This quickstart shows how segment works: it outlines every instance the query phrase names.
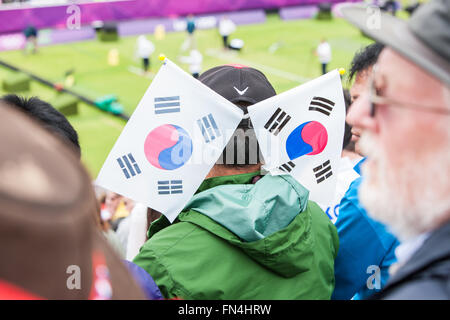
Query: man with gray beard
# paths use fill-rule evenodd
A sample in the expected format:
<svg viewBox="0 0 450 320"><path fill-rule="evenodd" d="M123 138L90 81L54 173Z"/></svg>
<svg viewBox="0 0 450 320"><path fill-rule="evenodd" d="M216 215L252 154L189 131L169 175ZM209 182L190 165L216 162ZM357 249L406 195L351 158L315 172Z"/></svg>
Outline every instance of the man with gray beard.
<svg viewBox="0 0 450 320"><path fill-rule="evenodd" d="M354 104L346 120L361 131L360 148L368 158L361 168L365 177L360 190L361 201L372 217L388 225L402 242L396 251L398 262L396 270L385 288L373 298L380 299L450 299L450 97L450 0L434 0L420 7L407 22L382 14L376 26L368 23L373 12L362 6L343 6L341 11L345 18L368 35L386 46L373 69L368 88Z"/></svg>

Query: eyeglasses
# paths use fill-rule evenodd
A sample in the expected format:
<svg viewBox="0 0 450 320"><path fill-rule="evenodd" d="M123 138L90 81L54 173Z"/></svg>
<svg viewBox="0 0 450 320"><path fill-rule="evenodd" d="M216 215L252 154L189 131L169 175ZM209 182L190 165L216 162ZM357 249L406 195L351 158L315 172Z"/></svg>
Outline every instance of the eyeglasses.
<svg viewBox="0 0 450 320"><path fill-rule="evenodd" d="M369 89L370 113L371 117L374 117L377 104L378 105L383 105L392 107L396 107L415 110L420 111L437 113L445 115L450 115L450 109L434 106L427 106L406 102L399 101L391 98L379 96L377 93L377 89L375 85L375 76L377 65L374 65L369 79Z"/></svg>

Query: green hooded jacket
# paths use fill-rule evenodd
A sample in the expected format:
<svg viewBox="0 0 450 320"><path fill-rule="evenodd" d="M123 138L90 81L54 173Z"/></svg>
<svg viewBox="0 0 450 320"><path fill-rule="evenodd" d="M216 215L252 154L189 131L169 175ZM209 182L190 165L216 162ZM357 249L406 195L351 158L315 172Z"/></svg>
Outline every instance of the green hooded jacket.
<svg viewBox="0 0 450 320"><path fill-rule="evenodd" d="M338 236L335 227L316 203L308 200L308 191L288 175L276 176L265 175L252 185L252 181L260 172L211 178L205 180L183 211L172 224L163 216L152 224L149 230L149 238L133 261L152 276L165 298L205 299L330 299L334 286L334 262L338 249Z"/></svg>

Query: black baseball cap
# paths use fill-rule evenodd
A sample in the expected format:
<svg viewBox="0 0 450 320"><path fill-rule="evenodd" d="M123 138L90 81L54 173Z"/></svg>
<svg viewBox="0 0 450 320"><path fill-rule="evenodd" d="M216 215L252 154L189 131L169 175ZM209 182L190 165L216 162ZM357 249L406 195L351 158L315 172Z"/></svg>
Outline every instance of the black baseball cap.
<svg viewBox="0 0 450 320"><path fill-rule="evenodd" d="M368 10L367 5L343 4L339 9L344 18L364 32L365 34L379 42L391 48L428 72L449 87L450 85L450 0L432 0L427 3L422 5L416 10L408 21L394 17L391 14L381 13L378 20L376 15L374 15L372 10ZM374 21L378 23L370 23Z"/></svg>
<svg viewBox="0 0 450 320"><path fill-rule="evenodd" d="M276 95L276 92L264 74L258 70L241 64L231 64L227 65L217 66L206 71L199 76L199 80L204 84L231 102L236 104L240 102L248 103L249 105L254 104ZM243 109L245 115L247 112L246 108Z"/></svg>
<svg viewBox="0 0 450 320"><path fill-rule="evenodd" d="M254 129L248 114L247 105L252 105L276 95L275 90L266 77L261 71L241 64L231 64L214 67L201 74L198 80L231 102L238 105L244 113L244 117L237 127L243 129ZM256 154L256 163L261 162L258 143L256 149L252 149L250 140L243 137L236 130L235 136L230 139L220 159L225 162L229 160L226 153L230 146L236 151L231 163L224 163L232 165L240 164L245 165L254 164L251 156L252 152ZM242 152L245 159L243 163L239 163L240 157L237 155ZM256 139L254 132L252 136ZM237 143L238 140L244 143ZM244 148L238 147L243 145ZM243 101L244 105L240 105Z"/></svg>

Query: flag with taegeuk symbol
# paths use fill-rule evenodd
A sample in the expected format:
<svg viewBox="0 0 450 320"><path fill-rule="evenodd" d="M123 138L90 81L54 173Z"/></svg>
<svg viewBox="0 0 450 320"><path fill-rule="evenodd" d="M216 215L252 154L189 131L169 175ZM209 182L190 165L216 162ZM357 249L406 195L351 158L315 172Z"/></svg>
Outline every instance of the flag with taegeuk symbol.
<svg viewBox="0 0 450 320"><path fill-rule="evenodd" d="M166 59L132 115L105 161L96 180L96 184L146 205L151 208L161 212L171 221L175 219L198 188L216 162L243 116L242 110L185 72L169 60Z"/></svg>
<svg viewBox="0 0 450 320"><path fill-rule="evenodd" d="M326 204L332 201L334 197L336 184L336 175L339 169L345 124L345 105L340 76L337 69L322 76L288 91L265 100L247 108L249 113L265 163L265 169L272 174L290 174L305 187L310 191L310 199L319 203Z"/></svg>

